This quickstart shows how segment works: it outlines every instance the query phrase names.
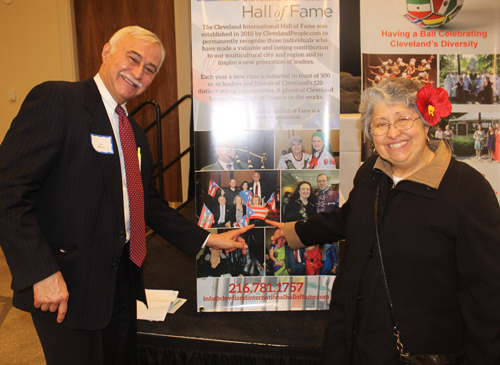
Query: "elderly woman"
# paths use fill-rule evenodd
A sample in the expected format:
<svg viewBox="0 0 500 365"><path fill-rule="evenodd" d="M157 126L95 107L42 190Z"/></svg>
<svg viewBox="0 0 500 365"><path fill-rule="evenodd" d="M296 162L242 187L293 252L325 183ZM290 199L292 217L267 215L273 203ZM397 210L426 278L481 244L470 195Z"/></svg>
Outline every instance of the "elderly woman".
<svg viewBox="0 0 500 365"><path fill-rule="evenodd" d="M367 159L357 172L348 201L334 212L317 214L305 222L285 223L267 222L278 228L271 240L286 240L292 249L344 239L346 247L342 267L332 289L329 324L325 333L324 364L398 364L400 356L411 363L415 355L441 355L438 362L421 362L436 364L500 364L500 209L497 197L483 176L467 164L455 160L447 143L437 140L428 143L427 133L430 127L452 111L444 89L422 88L415 81L398 78L385 80L378 86L364 91L360 108L364 132L371 138L378 153Z"/></svg>
<svg viewBox="0 0 500 365"><path fill-rule="evenodd" d="M294 135L289 140L288 146L289 148L289 153L282 156L281 157L278 164L278 169L304 169L308 162L311 158L311 155L305 153L304 150L305 146L305 142L300 136Z"/></svg>

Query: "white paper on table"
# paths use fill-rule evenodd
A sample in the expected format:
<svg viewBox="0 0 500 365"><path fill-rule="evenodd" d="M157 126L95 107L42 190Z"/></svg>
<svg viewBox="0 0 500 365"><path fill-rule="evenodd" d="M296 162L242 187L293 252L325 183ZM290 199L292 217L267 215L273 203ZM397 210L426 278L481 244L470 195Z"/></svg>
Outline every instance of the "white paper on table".
<svg viewBox="0 0 500 365"><path fill-rule="evenodd" d="M137 301L137 319L153 321L163 321L165 318L170 307L172 303L176 302L178 291L166 290L156 290L146 289L146 296L149 308L147 308L143 302Z"/></svg>
<svg viewBox="0 0 500 365"><path fill-rule="evenodd" d="M177 299L174 303L172 303L168 311L168 313L172 314L176 312L187 300L188 299L178 298Z"/></svg>

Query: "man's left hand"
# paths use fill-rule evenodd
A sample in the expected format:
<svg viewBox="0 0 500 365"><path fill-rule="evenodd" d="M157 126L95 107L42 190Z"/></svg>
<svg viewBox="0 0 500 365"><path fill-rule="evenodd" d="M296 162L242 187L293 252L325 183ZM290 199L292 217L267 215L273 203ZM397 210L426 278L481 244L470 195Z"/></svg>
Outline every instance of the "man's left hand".
<svg viewBox="0 0 500 365"><path fill-rule="evenodd" d="M254 225L250 225L241 229L232 230L219 234L211 234L207 241L206 246L224 250L228 253L237 249L241 249L244 256L248 247L245 243L245 240L241 236L241 235L254 227Z"/></svg>

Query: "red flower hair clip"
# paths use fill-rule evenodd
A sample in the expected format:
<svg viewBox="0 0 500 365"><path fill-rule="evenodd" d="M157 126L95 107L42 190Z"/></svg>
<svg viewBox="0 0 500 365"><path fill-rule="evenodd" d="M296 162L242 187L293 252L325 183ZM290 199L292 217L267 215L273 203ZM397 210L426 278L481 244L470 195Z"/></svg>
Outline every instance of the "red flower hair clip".
<svg viewBox="0 0 500 365"><path fill-rule="evenodd" d="M447 91L441 88L434 89L430 84L420 89L417 94L417 106L424 119L433 126L437 124L442 117L446 117L451 114L452 106L449 100Z"/></svg>

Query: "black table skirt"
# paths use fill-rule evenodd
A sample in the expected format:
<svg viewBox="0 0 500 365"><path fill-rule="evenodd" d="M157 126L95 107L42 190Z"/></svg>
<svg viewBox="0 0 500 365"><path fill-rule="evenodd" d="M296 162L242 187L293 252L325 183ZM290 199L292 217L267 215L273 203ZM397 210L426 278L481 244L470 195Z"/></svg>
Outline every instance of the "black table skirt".
<svg viewBox="0 0 500 365"><path fill-rule="evenodd" d="M138 321L138 350L141 364L304 364L320 364L322 342L327 319L327 311L222 312L206 312L201 314L197 312L196 293L196 261L186 256L156 235L148 243L148 254L143 265L144 281L147 289L167 289L179 291L179 297L188 300L175 314L169 314L164 322Z"/></svg>

